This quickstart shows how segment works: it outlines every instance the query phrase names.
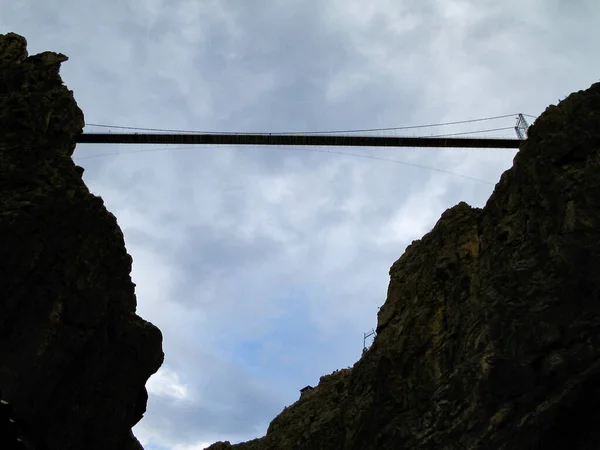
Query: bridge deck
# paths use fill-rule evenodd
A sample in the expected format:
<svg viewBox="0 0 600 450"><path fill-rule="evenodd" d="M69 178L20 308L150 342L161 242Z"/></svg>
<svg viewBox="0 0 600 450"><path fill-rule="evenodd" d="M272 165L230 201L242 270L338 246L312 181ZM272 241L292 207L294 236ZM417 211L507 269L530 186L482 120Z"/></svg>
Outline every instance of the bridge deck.
<svg viewBox="0 0 600 450"><path fill-rule="evenodd" d="M123 133L85 133L79 136L77 142L83 144L166 144L255 145L278 146L355 146L378 147L434 147L518 149L522 141L515 139L485 138L454 138L432 137L399 137L331 135L273 134L148 134Z"/></svg>

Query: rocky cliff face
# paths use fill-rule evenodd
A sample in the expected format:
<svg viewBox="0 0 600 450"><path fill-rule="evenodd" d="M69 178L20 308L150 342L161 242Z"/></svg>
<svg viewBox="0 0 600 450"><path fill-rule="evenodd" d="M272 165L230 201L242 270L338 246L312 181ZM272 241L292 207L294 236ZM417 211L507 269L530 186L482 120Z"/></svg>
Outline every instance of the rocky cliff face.
<svg viewBox="0 0 600 450"><path fill-rule="evenodd" d="M309 398L299 400L273 420L264 438L232 446L227 442L214 443L210 450L312 450L485 449L496 450L555 449L592 450L600 447L600 270L600 82L588 89L573 94L556 106L550 106L529 130L529 138L522 145L511 169L504 173L483 210L462 203L446 211L430 233L411 244L391 268L387 300L379 312L375 343L351 369L324 377Z"/></svg>
<svg viewBox="0 0 600 450"><path fill-rule="evenodd" d="M12 417L27 448L50 450L127 450L142 449L130 430L145 413L147 394L144 386L147 380L163 364L162 337L158 328L136 316L136 299L130 275L132 259L126 252L122 233L113 215L104 208L102 199L91 194L82 180L83 169L74 165L71 156L84 123L82 113L58 74L60 65L67 57L51 52L28 57L25 38L10 33L0 36L0 389L3 405L10 405ZM15 433L5 433L8 414L0 412L0 449L16 448Z"/></svg>

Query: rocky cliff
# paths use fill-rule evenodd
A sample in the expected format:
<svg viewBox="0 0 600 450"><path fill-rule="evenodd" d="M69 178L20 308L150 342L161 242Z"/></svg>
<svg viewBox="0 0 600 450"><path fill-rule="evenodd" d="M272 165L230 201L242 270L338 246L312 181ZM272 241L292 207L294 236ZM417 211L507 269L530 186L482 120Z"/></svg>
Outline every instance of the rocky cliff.
<svg viewBox="0 0 600 450"><path fill-rule="evenodd" d="M210 450L332 450L469 449L488 450L562 449L583 450L600 448L600 197L600 82L573 94L556 106L550 106L530 128L528 140L522 144L512 167L504 173L483 210L462 203L444 212L432 231L410 245L400 259L392 265L387 298L378 315L377 336L372 346L352 368L324 377L308 398L300 399L272 421L265 437L233 446L228 441L211 445Z"/></svg>
<svg viewBox="0 0 600 450"><path fill-rule="evenodd" d="M136 315L136 299L130 275L132 259L126 252L123 235L114 216L105 209L102 199L91 194L82 180L83 169L74 165L71 156L84 124L83 115L69 90L62 83L58 68L67 56L51 52L28 57L25 38L10 33L0 37L0 389L3 406L10 405L10 424L18 424L18 433L7 433L9 413L0 409L0 449L23 448L51 450L133 450L142 448L130 431L146 410L146 380L163 364L162 335L157 328ZM18 435L23 442L15 442Z"/></svg>

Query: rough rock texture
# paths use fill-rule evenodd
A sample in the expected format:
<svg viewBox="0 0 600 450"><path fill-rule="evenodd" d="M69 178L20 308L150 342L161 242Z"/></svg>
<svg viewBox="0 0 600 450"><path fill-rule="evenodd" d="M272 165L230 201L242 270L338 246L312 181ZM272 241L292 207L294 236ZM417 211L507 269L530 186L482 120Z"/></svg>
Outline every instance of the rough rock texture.
<svg viewBox="0 0 600 450"><path fill-rule="evenodd" d="M11 405L3 399L2 393L0 391L0 433L3 450L26 450L27 448L23 439L24 435L21 425L16 419Z"/></svg>
<svg viewBox="0 0 600 450"><path fill-rule="evenodd" d="M557 106L550 106L529 130L529 138L522 145L511 169L504 173L483 210L462 203L446 211L430 233L411 244L391 269L387 300L379 311L376 341L350 371L323 378L310 398L299 400L273 420L265 437L243 444L216 443L208 449L267 450L307 450L490 449L498 450L553 449L592 450L600 447L600 225L600 82L587 90L574 93Z"/></svg>
<svg viewBox="0 0 600 450"><path fill-rule="evenodd" d="M125 450L142 449L130 431L145 412L147 396L144 384L163 362L162 335L157 328L136 315L136 299L130 275L132 259L126 252L122 233L114 216L105 209L102 199L91 194L82 180L83 169L74 165L71 156L84 124L83 115L59 75L60 63L67 60L65 55L48 52L28 57L25 38L10 33L0 37L0 390L25 433L30 448L49 450ZM8 449L13 444L4 432L0 437L0 449Z"/></svg>

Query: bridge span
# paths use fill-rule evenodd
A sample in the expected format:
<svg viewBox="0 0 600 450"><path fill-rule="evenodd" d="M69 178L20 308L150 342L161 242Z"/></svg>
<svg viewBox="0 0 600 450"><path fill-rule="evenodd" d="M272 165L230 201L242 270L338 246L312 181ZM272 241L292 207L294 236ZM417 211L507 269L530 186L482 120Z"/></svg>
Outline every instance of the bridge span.
<svg viewBox="0 0 600 450"><path fill-rule="evenodd" d="M239 133L193 134L183 133L177 134L155 133L82 133L76 143L85 144L167 144L230 145L299 146L347 146L378 147L432 147L477 148L518 149L523 140L515 139L487 138L465 138L382 136L291 134L245 134Z"/></svg>

